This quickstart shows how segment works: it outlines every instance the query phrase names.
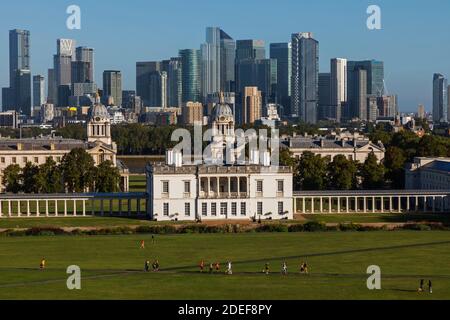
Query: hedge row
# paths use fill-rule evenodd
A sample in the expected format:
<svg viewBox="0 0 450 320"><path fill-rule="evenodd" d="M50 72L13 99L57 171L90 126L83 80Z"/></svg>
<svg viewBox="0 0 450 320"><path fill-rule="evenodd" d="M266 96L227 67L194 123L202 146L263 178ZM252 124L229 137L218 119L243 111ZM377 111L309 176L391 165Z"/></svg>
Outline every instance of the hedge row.
<svg viewBox="0 0 450 320"><path fill-rule="evenodd" d="M376 231L387 230L402 230L425 231L439 230L442 231L450 231L450 225L438 224L407 224L393 229L389 229L385 226L381 227L369 226L365 226L358 224L342 224L330 226L320 222L309 222L304 224L261 224L256 227L252 226L245 226L228 224L220 226L209 226L200 224L180 226L170 225L141 226L136 228L124 227L107 228L87 230L81 229L76 229L69 231L59 228L48 227L40 228L33 228L22 230L7 230L0 233L0 236L8 236L12 237L23 236L53 236L64 235L69 236L86 235L90 236L103 235L121 235L144 234L155 234L159 235L172 234L202 234L225 233L267 232L291 233L302 232L324 232L331 231L354 232Z"/></svg>

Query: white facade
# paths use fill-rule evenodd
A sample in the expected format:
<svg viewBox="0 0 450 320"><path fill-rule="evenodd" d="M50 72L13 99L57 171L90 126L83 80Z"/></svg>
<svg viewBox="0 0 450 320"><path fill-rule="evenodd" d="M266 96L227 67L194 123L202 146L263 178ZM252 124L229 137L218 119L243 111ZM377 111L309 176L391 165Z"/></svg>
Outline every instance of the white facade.
<svg viewBox="0 0 450 320"><path fill-rule="evenodd" d="M450 158L415 158L413 163L409 164L406 169L405 178L405 189L430 190L450 190Z"/></svg>
<svg viewBox="0 0 450 320"><path fill-rule="evenodd" d="M152 218L161 221L167 221L180 220L184 221L207 220L249 220L253 218L270 219L276 220L293 218L293 182L291 168L281 167L265 167L261 165L226 166L210 166L206 165L178 167L174 165L161 164L148 167L147 185L150 196L149 211Z"/></svg>

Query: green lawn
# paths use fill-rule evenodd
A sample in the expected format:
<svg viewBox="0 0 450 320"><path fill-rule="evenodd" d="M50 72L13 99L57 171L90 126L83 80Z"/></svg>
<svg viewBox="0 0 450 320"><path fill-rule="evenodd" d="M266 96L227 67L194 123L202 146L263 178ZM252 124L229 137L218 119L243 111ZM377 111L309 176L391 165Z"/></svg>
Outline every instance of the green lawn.
<svg viewBox="0 0 450 320"><path fill-rule="evenodd" d="M337 232L323 233L261 233L158 236L156 244L152 244L148 236L38 237L0 238L0 299L331 299L450 299L450 232L403 232L374 232L352 233ZM229 276L221 274L200 274L196 267L201 258L208 262L233 260L235 275ZM76 264L82 268L82 291L69 291L66 287L65 267ZM366 287L366 270L369 265L379 265L382 271L382 291L369 291ZM162 269L161 273L145 273L141 271L145 260L159 259ZM433 280L434 294L417 294L416 289L421 278ZM298 274L297 269L300 261L307 259L312 272L308 276ZM287 261L291 273L287 276L280 276L279 271L283 260ZM41 272L37 267L42 256L47 259L47 270ZM272 274L268 276L261 273L265 262L270 262ZM147 239L147 249L139 250L139 242L143 237Z"/></svg>

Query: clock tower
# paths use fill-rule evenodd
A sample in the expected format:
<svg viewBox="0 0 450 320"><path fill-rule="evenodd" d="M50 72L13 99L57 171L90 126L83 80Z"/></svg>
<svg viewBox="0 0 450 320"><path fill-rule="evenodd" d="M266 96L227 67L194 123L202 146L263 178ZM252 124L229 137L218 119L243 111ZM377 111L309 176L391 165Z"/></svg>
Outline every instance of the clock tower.
<svg viewBox="0 0 450 320"><path fill-rule="evenodd" d="M105 106L103 105L97 99L96 103L90 108L89 113L87 129L88 142L99 142L112 147L111 128L110 117L108 112Z"/></svg>

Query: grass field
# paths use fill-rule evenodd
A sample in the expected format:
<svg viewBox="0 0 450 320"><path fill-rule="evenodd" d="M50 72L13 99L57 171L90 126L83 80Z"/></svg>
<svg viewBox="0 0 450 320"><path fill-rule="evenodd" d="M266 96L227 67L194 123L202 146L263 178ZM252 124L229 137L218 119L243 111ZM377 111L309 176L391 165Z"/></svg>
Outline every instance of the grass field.
<svg viewBox="0 0 450 320"><path fill-rule="evenodd" d="M147 236L37 237L0 238L0 299L450 299L450 232L382 232L356 233L349 232L305 233L261 233L158 236L154 245ZM200 274L196 266L201 259L208 262L233 260L234 275L214 274ZM70 265L79 265L82 270L82 291L69 291L66 287L66 268ZM366 286L366 270L369 265L379 265L382 271L382 291L369 291ZM162 269L160 273L142 273L144 260L159 259ZM434 294L416 293L420 278L433 280ZM301 275L297 272L299 263L306 259L310 267L311 275ZM282 260L287 261L290 272L288 276L279 275ZM42 256L47 259L47 269L41 272L37 267ZM272 274L264 275L261 271L266 262L270 263ZM147 249L139 249L139 242L143 237L147 238Z"/></svg>

